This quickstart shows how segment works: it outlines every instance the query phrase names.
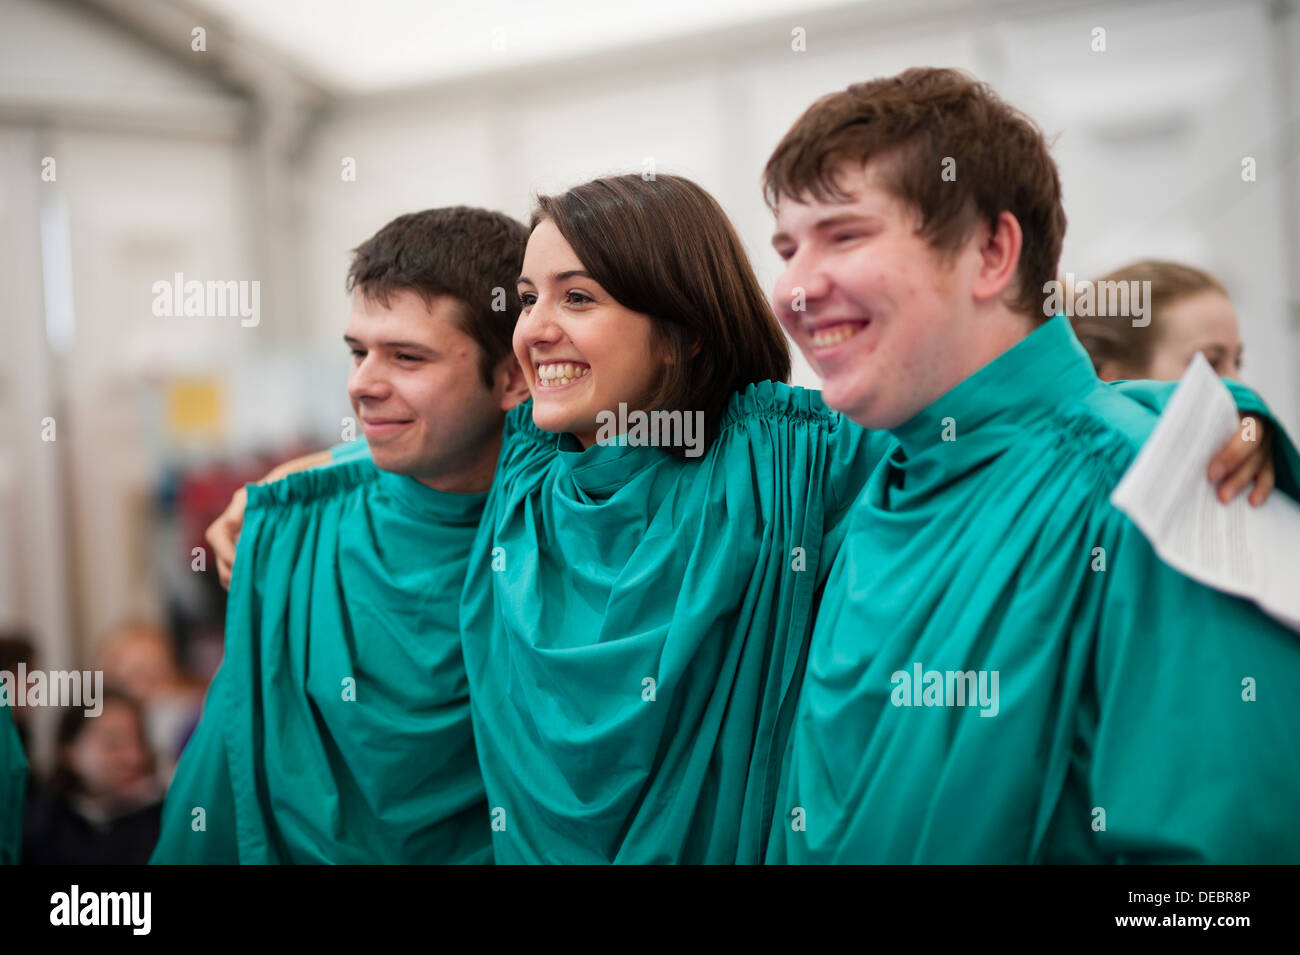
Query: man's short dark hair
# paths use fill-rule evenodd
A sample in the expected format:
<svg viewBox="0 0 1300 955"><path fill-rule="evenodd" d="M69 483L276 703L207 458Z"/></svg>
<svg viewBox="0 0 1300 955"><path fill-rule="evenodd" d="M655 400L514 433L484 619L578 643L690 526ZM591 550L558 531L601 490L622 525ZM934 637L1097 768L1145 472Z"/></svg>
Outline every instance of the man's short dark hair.
<svg viewBox="0 0 1300 955"><path fill-rule="evenodd" d="M521 308L516 286L529 233L523 224L503 214L457 205L398 216L354 250L345 288L350 292L358 288L365 297L387 307L393 294L407 289L420 295L428 305L438 296L448 296L457 301L460 327L480 345L480 372L486 385L491 388L493 368L512 351L513 329Z"/></svg>

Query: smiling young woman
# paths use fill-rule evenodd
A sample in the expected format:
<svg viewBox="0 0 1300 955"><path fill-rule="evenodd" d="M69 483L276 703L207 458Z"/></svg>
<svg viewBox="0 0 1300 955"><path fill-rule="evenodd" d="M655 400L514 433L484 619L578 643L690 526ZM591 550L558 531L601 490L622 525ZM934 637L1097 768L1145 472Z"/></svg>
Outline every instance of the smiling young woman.
<svg viewBox="0 0 1300 955"><path fill-rule="evenodd" d="M648 180L629 175L595 180L560 195L539 197L519 289L524 305L514 336L515 350L534 395L534 421L545 430L571 432L587 447L594 441L596 411L616 409L620 400L640 409L703 411L711 436L734 393L759 381L786 381L790 370L790 350L732 225L714 198L688 179L667 175ZM573 364L572 378L564 374L561 365Z"/></svg>
<svg viewBox="0 0 1300 955"><path fill-rule="evenodd" d="M518 287L523 304L513 343L534 398L508 414L503 449L466 578L461 625L477 748L491 808L497 862L758 862L767 838L773 791L820 587L838 540L839 520L884 449L882 441L825 408L816 393L782 384L790 370L788 346L730 222L712 196L685 178L622 176L587 183L538 202ZM597 440L597 418L622 404L636 411L702 412L707 440L702 456L688 458L680 449Z"/></svg>

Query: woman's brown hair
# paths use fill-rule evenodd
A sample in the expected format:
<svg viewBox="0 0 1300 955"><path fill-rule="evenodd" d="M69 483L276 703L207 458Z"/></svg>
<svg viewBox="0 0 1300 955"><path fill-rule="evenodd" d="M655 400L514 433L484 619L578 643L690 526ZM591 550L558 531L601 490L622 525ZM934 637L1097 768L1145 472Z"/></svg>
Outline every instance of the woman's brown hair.
<svg viewBox="0 0 1300 955"><path fill-rule="evenodd" d="M718 421L733 393L762 380L788 381L791 364L789 346L754 273L742 243L723 209L709 193L685 177L627 175L595 179L555 196L539 196L529 230L545 220L553 222L594 280L622 306L651 318L666 358L662 383L645 410L704 411L706 441L713 441ZM680 456L684 448L667 448Z"/></svg>

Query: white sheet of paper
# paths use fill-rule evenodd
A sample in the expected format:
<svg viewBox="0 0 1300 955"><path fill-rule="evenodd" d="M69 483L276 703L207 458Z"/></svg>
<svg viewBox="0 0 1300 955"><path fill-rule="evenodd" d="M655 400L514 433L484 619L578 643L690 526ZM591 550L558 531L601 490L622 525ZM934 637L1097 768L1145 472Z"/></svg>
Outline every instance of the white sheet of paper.
<svg viewBox="0 0 1300 955"><path fill-rule="evenodd" d="M1240 427L1234 399L1203 356L1198 354L1189 366L1148 439L1111 495L1111 502L1138 526L1164 561L1185 575L1222 591L1254 600L1268 613L1294 629L1300 630L1300 506L1276 490L1261 508L1250 507L1246 491L1226 506L1218 501L1215 488L1206 476L1210 461Z"/></svg>

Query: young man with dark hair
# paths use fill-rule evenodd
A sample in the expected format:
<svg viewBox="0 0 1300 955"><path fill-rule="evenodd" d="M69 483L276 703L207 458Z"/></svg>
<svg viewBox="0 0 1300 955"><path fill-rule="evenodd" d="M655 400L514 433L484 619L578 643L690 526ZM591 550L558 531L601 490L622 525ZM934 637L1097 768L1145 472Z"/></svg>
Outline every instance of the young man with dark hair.
<svg viewBox="0 0 1300 955"><path fill-rule="evenodd" d="M474 746L458 623L459 599L470 548L496 464L506 412L528 394L510 343L519 306L515 289L527 236L522 224L496 213L456 206L399 217L355 250L347 285L354 299L344 339L354 358L347 389L368 445L336 452L333 464L250 487L229 598L225 658L208 696L202 722L185 750L167 799L155 863L443 863L491 861L490 821Z"/></svg>
<svg viewBox="0 0 1300 955"><path fill-rule="evenodd" d="M822 377L825 401L866 428L890 430L896 443L858 498L820 609L776 808L768 860L807 862L1300 862L1300 742L1294 732L1300 690L1300 640L1249 603L1197 583L1170 568L1108 497L1156 422L1154 414L1100 382L1064 316L1043 312L1066 228L1056 169L1038 128L982 84L952 70L914 69L821 98L795 123L768 162L764 185L776 217L775 247L787 264L773 297L780 319ZM1298 460L1289 445L1279 451L1278 484L1295 497ZM1233 385L1239 409L1267 413L1248 391Z"/></svg>

